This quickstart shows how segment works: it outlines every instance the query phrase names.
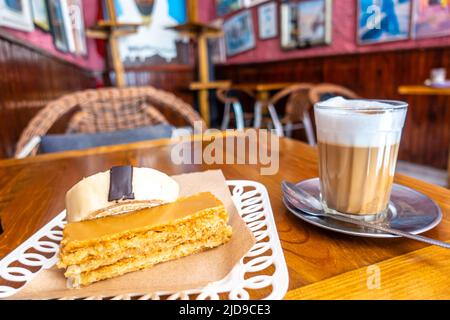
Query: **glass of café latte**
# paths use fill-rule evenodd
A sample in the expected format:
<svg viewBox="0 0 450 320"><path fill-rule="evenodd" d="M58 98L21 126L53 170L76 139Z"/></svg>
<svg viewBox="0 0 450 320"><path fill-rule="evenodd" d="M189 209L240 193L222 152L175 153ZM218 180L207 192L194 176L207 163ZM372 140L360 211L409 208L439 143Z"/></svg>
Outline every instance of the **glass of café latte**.
<svg viewBox="0 0 450 320"><path fill-rule="evenodd" d="M352 217L372 221L379 220L385 217L388 209L401 135L408 105L399 101L375 100L347 100L341 97L337 97L318 103L314 106L319 154L319 166L321 197L321 201L326 213L350 215Z"/></svg>

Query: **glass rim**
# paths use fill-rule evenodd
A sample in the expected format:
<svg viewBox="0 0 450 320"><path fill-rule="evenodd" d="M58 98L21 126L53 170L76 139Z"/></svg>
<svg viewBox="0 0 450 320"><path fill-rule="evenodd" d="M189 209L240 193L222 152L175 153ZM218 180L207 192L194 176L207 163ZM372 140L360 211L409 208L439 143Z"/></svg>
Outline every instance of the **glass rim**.
<svg viewBox="0 0 450 320"><path fill-rule="evenodd" d="M363 99L345 99L348 101L364 101L377 102L382 103L389 104L389 106L376 106L368 108L369 107L351 106L336 106L324 105L322 104L328 100L318 102L314 104L314 108L334 110L355 111L399 111L408 108L408 103L403 101L398 100L380 99L367 99L361 98Z"/></svg>

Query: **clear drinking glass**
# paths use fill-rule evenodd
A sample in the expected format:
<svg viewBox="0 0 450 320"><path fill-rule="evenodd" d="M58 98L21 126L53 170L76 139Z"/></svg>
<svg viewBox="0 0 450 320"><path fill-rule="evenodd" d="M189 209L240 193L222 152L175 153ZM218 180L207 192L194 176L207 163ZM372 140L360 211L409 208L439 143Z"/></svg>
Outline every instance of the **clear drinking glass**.
<svg viewBox="0 0 450 320"><path fill-rule="evenodd" d="M400 140L408 106L406 102L383 100L347 100L340 97L318 103L314 106L319 152L319 164L321 197L322 205L327 213L349 215L366 220L377 220L385 216L388 207L395 169Z"/></svg>

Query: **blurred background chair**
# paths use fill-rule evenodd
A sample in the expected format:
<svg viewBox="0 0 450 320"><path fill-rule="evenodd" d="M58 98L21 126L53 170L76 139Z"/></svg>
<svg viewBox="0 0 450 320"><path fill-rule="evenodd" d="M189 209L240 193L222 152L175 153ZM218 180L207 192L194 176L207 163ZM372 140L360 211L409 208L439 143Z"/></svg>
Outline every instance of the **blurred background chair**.
<svg viewBox="0 0 450 320"><path fill-rule="evenodd" d="M218 100L224 104L224 110L223 117L220 129L223 130L229 128L230 120L232 120L231 112L231 108L233 108L233 112L236 129L241 130L250 124L253 118L253 114L245 111L240 100L245 96L253 100L255 99L255 95L251 90L227 88L216 89L216 96Z"/></svg>
<svg viewBox="0 0 450 320"><path fill-rule="evenodd" d="M34 117L23 131L17 144L15 156L19 158L29 155L35 155L38 151L39 144L48 138L53 144L57 138L57 145L66 144L59 147L65 150L70 149L70 143L76 143L72 149L81 149L84 143L87 147L102 145L124 143L171 136L172 126L183 126L194 127L195 122L200 124L202 130L207 128L199 115L190 105L168 92L149 87L129 87L127 88L107 88L81 91L66 95L51 102ZM61 118L70 115L65 131L65 135L57 135L53 137L47 134L54 124ZM77 135L72 140L71 135Z"/></svg>
<svg viewBox="0 0 450 320"><path fill-rule="evenodd" d="M337 96L341 96L348 99L356 99L361 97L351 90L345 87L329 83L325 83L314 86L310 89L309 93L309 97L310 103L314 105L315 103L329 99Z"/></svg>
<svg viewBox="0 0 450 320"><path fill-rule="evenodd" d="M310 115L311 105L308 94L313 85L309 83L300 83L298 84L292 85L278 92L269 100L268 107L272 122L277 134L281 136L285 135L291 137L294 130L304 129L305 131L307 142L311 145L316 145L314 131ZM286 98L285 111L284 115L280 120L277 113L276 108L284 98Z"/></svg>

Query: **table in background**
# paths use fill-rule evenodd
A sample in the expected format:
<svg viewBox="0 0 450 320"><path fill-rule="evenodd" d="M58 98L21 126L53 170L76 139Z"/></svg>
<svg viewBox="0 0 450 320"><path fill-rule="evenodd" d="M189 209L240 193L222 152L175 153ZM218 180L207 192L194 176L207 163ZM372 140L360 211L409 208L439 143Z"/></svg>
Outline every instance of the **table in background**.
<svg viewBox="0 0 450 320"><path fill-rule="evenodd" d="M267 106L270 99L270 91L281 90L287 87L296 84L292 82L277 82L275 83L244 83L232 84L232 89L245 90L249 90L255 92L256 100L254 110L254 128L260 128L263 114L264 111Z"/></svg>
<svg viewBox="0 0 450 320"><path fill-rule="evenodd" d="M380 239L355 237L321 229L301 221L284 208L280 184L282 180L299 181L317 176L317 150L301 142L281 137L279 146L280 170L273 176L260 176L261 165L174 165L171 160L171 151L174 146L174 140L166 139L116 146L101 147L87 150L45 155L17 160L0 160L0 216L3 222L4 232L0 237L0 259L10 252L48 222L64 208L64 198L66 191L83 177L108 169L113 166L130 164L136 166L152 167L163 171L170 175L212 169L221 169L227 179L245 179L258 181L266 186L270 198L275 220L289 271L289 291L285 298L392 299L444 299L450 299L450 250L444 249L405 239ZM439 203L443 213L443 220L440 225L424 234L430 237L445 241L450 239L450 190L439 187L404 176L396 176L396 181L426 194ZM380 289L368 289L368 278L379 270L381 278Z"/></svg>
<svg viewBox="0 0 450 320"><path fill-rule="evenodd" d="M429 86L421 85L403 85L405 86L401 86L397 89L399 94L408 95L433 95L450 96L450 88L434 88ZM447 186L450 186L450 151L449 154L447 168Z"/></svg>
<svg viewBox="0 0 450 320"><path fill-rule="evenodd" d="M399 94L408 95L450 95L450 88L434 88L429 86L421 85L403 85L398 88L398 90Z"/></svg>

